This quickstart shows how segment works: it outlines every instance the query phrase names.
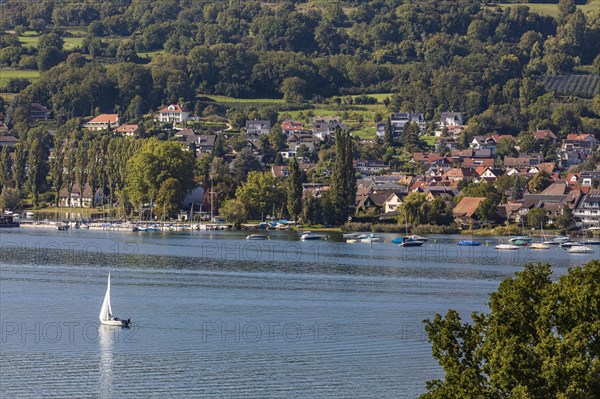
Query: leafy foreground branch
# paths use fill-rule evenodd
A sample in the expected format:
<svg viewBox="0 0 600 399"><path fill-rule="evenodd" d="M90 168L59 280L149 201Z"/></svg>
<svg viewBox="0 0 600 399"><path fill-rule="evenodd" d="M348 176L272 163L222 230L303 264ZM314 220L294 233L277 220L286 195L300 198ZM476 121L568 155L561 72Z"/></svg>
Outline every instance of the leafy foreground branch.
<svg viewBox="0 0 600 399"><path fill-rule="evenodd" d="M446 373L445 380L427 381L428 393L421 395L422 399L452 398L600 398L600 261L594 260L583 266L571 268L554 283L550 280L551 268L548 264L528 265L513 278L508 278L501 283L497 292L491 294L489 314L472 314L473 323L462 323L459 313L450 309L444 318L437 313L433 320L426 320L426 329L435 356Z"/></svg>

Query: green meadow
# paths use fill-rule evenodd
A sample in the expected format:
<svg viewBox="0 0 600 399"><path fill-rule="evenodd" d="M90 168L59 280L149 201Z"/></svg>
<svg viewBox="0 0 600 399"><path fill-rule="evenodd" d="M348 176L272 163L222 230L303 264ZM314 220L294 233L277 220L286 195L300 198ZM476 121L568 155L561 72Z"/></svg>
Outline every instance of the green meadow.
<svg viewBox="0 0 600 399"><path fill-rule="evenodd" d="M5 86L10 78L26 78L33 82L39 79L39 71L35 70L22 70L2 68L0 71L0 88Z"/></svg>

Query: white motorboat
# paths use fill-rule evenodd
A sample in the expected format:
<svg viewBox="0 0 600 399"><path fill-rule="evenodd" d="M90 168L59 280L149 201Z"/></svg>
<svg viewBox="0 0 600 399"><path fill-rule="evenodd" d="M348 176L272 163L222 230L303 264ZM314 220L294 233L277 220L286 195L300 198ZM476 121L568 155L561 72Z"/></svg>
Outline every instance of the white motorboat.
<svg viewBox="0 0 600 399"><path fill-rule="evenodd" d="M550 240L546 240L543 242L544 244L553 245L559 245L565 242L567 242L571 240L567 237L560 235L562 236L558 236Z"/></svg>
<svg viewBox="0 0 600 399"><path fill-rule="evenodd" d="M348 240L349 239L357 239L362 235L364 234L360 233L345 233L344 235L343 233L343 238Z"/></svg>
<svg viewBox="0 0 600 399"><path fill-rule="evenodd" d="M531 249L548 249L551 247L547 244L543 243L533 243L528 247Z"/></svg>
<svg viewBox="0 0 600 399"><path fill-rule="evenodd" d="M567 249L577 246L581 246L583 244L578 242L572 241L567 241L560 244L560 247Z"/></svg>
<svg viewBox="0 0 600 399"><path fill-rule="evenodd" d="M305 233L301 235L300 240L304 241L309 240L319 240L324 238L324 236L322 235L310 232L303 232Z"/></svg>
<svg viewBox="0 0 600 399"><path fill-rule="evenodd" d="M270 239L268 235L258 234L251 234L246 237L246 240L266 240Z"/></svg>
<svg viewBox="0 0 600 399"><path fill-rule="evenodd" d="M110 272L108 275L108 280L107 289L99 316L100 322L104 325L125 327L129 327L130 323L130 319L125 320L114 316L112 312L110 300Z"/></svg>
<svg viewBox="0 0 600 399"><path fill-rule="evenodd" d="M405 238L408 239L406 240L420 242L424 243L428 241L428 238L416 235L411 235Z"/></svg>
<svg viewBox="0 0 600 399"><path fill-rule="evenodd" d="M359 240L364 243L369 243L376 242L381 240L381 237L373 234L363 234L365 235L361 235L355 239Z"/></svg>
<svg viewBox="0 0 600 399"><path fill-rule="evenodd" d="M531 237L522 235L520 236L511 237L508 241L509 243L514 244L520 244L523 246L525 246L529 244L533 239Z"/></svg>
<svg viewBox="0 0 600 399"><path fill-rule="evenodd" d="M594 251L591 247L582 245L575 245L577 246L573 246L568 249L567 248L567 252L572 253L579 253L584 254L593 253Z"/></svg>
<svg viewBox="0 0 600 399"><path fill-rule="evenodd" d="M354 238L350 238L345 241L348 243L357 243L358 241L358 240Z"/></svg>
<svg viewBox="0 0 600 399"><path fill-rule="evenodd" d="M511 244L500 244L495 246L495 249L500 250L518 250L519 248L519 246Z"/></svg>

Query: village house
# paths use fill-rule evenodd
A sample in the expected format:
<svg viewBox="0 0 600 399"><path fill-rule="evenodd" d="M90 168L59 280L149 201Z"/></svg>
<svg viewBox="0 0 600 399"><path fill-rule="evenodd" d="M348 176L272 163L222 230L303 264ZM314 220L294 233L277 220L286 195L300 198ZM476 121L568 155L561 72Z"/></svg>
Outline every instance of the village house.
<svg viewBox="0 0 600 399"><path fill-rule="evenodd" d="M479 224L479 221L476 212L479 206L486 198L484 197L463 197L459 203L455 206L452 212L456 223L458 223L463 226L470 227L475 226L476 228Z"/></svg>
<svg viewBox="0 0 600 399"><path fill-rule="evenodd" d="M214 147L216 139L216 135L199 135L194 137L196 138L194 143L196 147L196 151L197 155L206 154L212 154Z"/></svg>
<svg viewBox="0 0 600 399"><path fill-rule="evenodd" d="M469 147L477 151L478 150L488 150L490 155L494 155L496 151L497 145L496 141L491 137L475 136L472 140Z"/></svg>
<svg viewBox="0 0 600 399"><path fill-rule="evenodd" d="M314 135L320 140L324 140L328 136L333 135L338 128L342 130L347 130L348 126L346 124L342 124L340 118L336 116L316 116L311 118L311 129Z"/></svg>
<svg viewBox="0 0 600 399"><path fill-rule="evenodd" d="M15 137L8 135L0 135L0 147L5 147L3 146L12 147L18 143L18 139L15 138Z"/></svg>
<svg viewBox="0 0 600 399"><path fill-rule="evenodd" d="M303 130L303 126L302 122L294 120L286 120L281 122L282 131L288 136L293 134L302 132Z"/></svg>
<svg viewBox="0 0 600 399"><path fill-rule="evenodd" d="M248 135L252 135L257 136L265 134L269 134L271 129L271 122L268 120L247 120L245 126L245 130Z"/></svg>
<svg viewBox="0 0 600 399"><path fill-rule="evenodd" d="M120 125L119 118L118 114L101 114L87 122L83 124L83 128L90 130L97 131L105 130L118 127Z"/></svg>
<svg viewBox="0 0 600 399"><path fill-rule="evenodd" d="M94 202L98 202L102 200L102 190L98 189L95 196L93 195L91 187L87 182L82 191L78 183L75 183L72 187L70 196L66 186L61 189L58 196L58 202L60 207L78 207L89 208L93 206Z"/></svg>
<svg viewBox="0 0 600 399"><path fill-rule="evenodd" d="M33 119L42 120L46 120L50 118L50 111L44 106L39 103L31 103L30 106L30 117Z"/></svg>
<svg viewBox="0 0 600 399"><path fill-rule="evenodd" d="M383 161L373 160L353 160L354 169L363 175L366 176L373 174L380 173L390 168L388 164L387 166Z"/></svg>
<svg viewBox="0 0 600 399"><path fill-rule="evenodd" d="M271 168L271 173L272 173L274 177L283 178L287 177L289 174L289 166L287 165L273 165ZM298 166L300 170L306 173L307 172L315 166L317 164L300 162L299 161Z"/></svg>
<svg viewBox="0 0 600 399"><path fill-rule="evenodd" d="M401 136L405 125L410 122L411 123L417 123L421 134L426 130L426 123L423 113L405 112L398 112L390 114L390 122L392 126L394 136Z"/></svg>
<svg viewBox="0 0 600 399"><path fill-rule="evenodd" d="M303 183L303 198L306 198L306 196L311 195L315 198L321 198L323 193L330 191L330 185L326 184L318 183Z"/></svg>
<svg viewBox="0 0 600 399"><path fill-rule="evenodd" d="M521 154L517 157L513 157L507 156L504 159L504 166L507 168L512 167L516 168L534 166L539 164L543 162L545 157L540 153L535 153L533 154Z"/></svg>
<svg viewBox="0 0 600 399"><path fill-rule="evenodd" d="M562 141L560 149L558 151L558 159L561 167L565 168L585 162L591 155L597 145L597 141L593 135L587 134L569 134L566 139Z"/></svg>
<svg viewBox="0 0 600 399"><path fill-rule="evenodd" d="M164 123L171 123L175 124L180 123L195 122L199 121L199 117L191 113L182 106L177 104L171 104L166 107L159 110L156 118L159 122Z"/></svg>
<svg viewBox="0 0 600 399"><path fill-rule="evenodd" d="M533 138L534 137L536 141L543 141L547 140L554 144L556 143L558 139L556 135L550 130L537 130L537 131L533 133Z"/></svg>
<svg viewBox="0 0 600 399"><path fill-rule="evenodd" d="M582 171L579 175L579 177L581 181L581 186L585 186L596 187L600 184L600 171Z"/></svg>
<svg viewBox="0 0 600 399"><path fill-rule="evenodd" d="M290 135L286 141L289 149L289 151L298 151L298 149L301 145L305 146L307 150L312 152L315 148L315 144L318 140L313 134L309 133L295 133Z"/></svg>
<svg viewBox="0 0 600 399"><path fill-rule="evenodd" d="M462 114L459 112L442 112L440 118L439 122L439 126L443 128L447 128L453 126L461 126L463 125L463 121Z"/></svg>
<svg viewBox="0 0 600 399"><path fill-rule="evenodd" d="M117 133L121 133L125 136L131 137L136 136L140 133L140 130L139 125L131 124L124 124L115 129L116 134Z"/></svg>
<svg viewBox="0 0 600 399"><path fill-rule="evenodd" d="M580 220L579 226L585 228L596 227L600 227L600 189L592 189L582 199L573 211L573 215Z"/></svg>
<svg viewBox="0 0 600 399"><path fill-rule="evenodd" d="M473 168L465 167L458 168L452 168L445 172L442 177L443 180L454 181L465 181L469 182L475 178L475 172Z"/></svg>
<svg viewBox="0 0 600 399"><path fill-rule="evenodd" d="M398 212L400 207L403 202L403 198L408 194L405 192L392 192L386 200L384 204L384 211L386 214L390 214L394 212Z"/></svg>

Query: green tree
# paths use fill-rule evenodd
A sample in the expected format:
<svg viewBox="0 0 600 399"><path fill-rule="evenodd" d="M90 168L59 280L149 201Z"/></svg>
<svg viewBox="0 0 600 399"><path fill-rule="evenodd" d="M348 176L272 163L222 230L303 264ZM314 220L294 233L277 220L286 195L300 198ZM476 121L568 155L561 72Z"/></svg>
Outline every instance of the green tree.
<svg viewBox="0 0 600 399"><path fill-rule="evenodd" d="M11 179L11 173L12 163L10 157L10 146L3 146L2 150L0 154L0 186L5 187L9 186Z"/></svg>
<svg viewBox="0 0 600 399"><path fill-rule="evenodd" d="M511 191L511 199L518 200L522 199L523 197L523 183L520 176L517 175L514 180L514 185Z"/></svg>
<svg viewBox="0 0 600 399"><path fill-rule="evenodd" d="M479 219L483 221L492 222L495 220L497 209L498 203L494 198L488 197L481 202L475 212Z"/></svg>
<svg viewBox="0 0 600 399"><path fill-rule="evenodd" d="M48 149L43 140L39 138L35 138L31 144L29 150L27 162L28 178L28 182L33 198L33 202L34 206L37 206L39 193L45 183L48 172L47 162L48 156Z"/></svg>
<svg viewBox="0 0 600 399"><path fill-rule="evenodd" d="M241 201L233 199L229 199L224 202L221 206L219 210L221 216L234 225L234 228L239 229L241 226L241 224L247 221L248 215L245 204Z"/></svg>
<svg viewBox="0 0 600 399"><path fill-rule="evenodd" d="M253 217L260 217L263 221L265 216L273 211L281 208L285 201L285 191L281 186L281 182L269 172L263 172L253 171L248 174L247 180L240 186L236 189L236 199L240 201L245 205L249 215Z"/></svg>
<svg viewBox="0 0 600 399"><path fill-rule="evenodd" d="M154 213L160 216L162 220L166 220L168 218L176 216L181 207L185 194L181 184L178 179L171 177L163 181L157 193Z"/></svg>
<svg viewBox="0 0 600 399"><path fill-rule="evenodd" d="M533 228L537 228L546 224L548 218L544 209L540 208L535 208L530 210L527 214L527 222L528 226Z"/></svg>
<svg viewBox="0 0 600 399"><path fill-rule="evenodd" d="M571 226L573 214L571 209L566 205L564 205L562 209L561 215L557 218L555 222L557 226L564 229L568 229Z"/></svg>
<svg viewBox="0 0 600 399"><path fill-rule="evenodd" d="M334 211L332 218L335 224L340 225L346 222L348 218L353 212L356 194L356 178L353 165L354 153L352 138L348 132L342 132L339 128L335 133L336 156L331 179L331 183L330 198Z"/></svg>
<svg viewBox="0 0 600 399"><path fill-rule="evenodd" d="M430 213L428 208L429 204L424 193L411 192L404 198L400 208L400 212L398 218L398 222L402 225L406 223L414 226L415 225L423 224L428 222L427 217Z"/></svg>
<svg viewBox="0 0 600 399"><path fill-rule="evenodd" d="M153 138L146 141L142 147L136 151L130 159L126 162L127 166L126 185L127 194L138 207L145 203L155 202L161 185L169 178L173 178L179 181L182 191L186 192L193 187L194 157L191 152L184 149L182 145L176 142L162 142L157 139Z"/></svg>
<svg viewBox="0 0 600 399"><path fill-rule="evenodd" d="M254 171L258 171L262 170L262 165L260 161L252 152L248 147L244 147L237 155L233 162L231 164L231 171L233 175L238 182L241 182L245 180L250 172Z"/></svg>
<svg viewBox="0 0 600 399"><path fill-rule="evenodd" d="M518 154L515 148L516 142L513 138L504 138L500 139L497 145L496 154L502 158L503 158L508 155L518 155Z"/></svg>
<svg viewBox="0 0 600 399"><path fill-rule="evenodd" d="M532 179L529 181L528 185L530 192L535 193L539 193L552 184L553 181L550 175L545 171L540 171L534 175Z"/></svg>
<svg viewBox="0 0 600 399"><path fill-rule="evenodd" d="M303 189L302 185L303 179L302 173L295 158L292 158L289 164L289 173L286 184L287 188L287 207L288 213L293 220L297 220L302 211L302 197Z"/></svg>
<svg viewBox="0 0 600 399"><path fill-rule="evenodd" d="M24 147L24 144L20 142L21 143L16 144L14 153L15 155L13 164L12 168L13 172L13 178L16 190L20 191L25 181L26 173L26 155Z"/></svg>
<svg viewBox="0 0 600 399"><path fill-rule="evenodd" d="M393 129L390 118L389 117L386 121L384 133L384 144L386 144L390 146L394 146L395 142Z"/></svg>
<svg viewBox="0 0 600 399"><path fill-rule="evenodd" d="M559 14L558 19L561 24L565 22L569 16L577 11L576 5L574 0L559 0L558 4L558 8Z"/></svg>
<svg viewBox="0 0 600 399"><path fill-rule="evenodd" d="M281 85L281 92L283 93L285 101L291 103L301 103L305 101L306 97L306 91L307 85L306 81L300 78L296 77L289 77L284 79Z"/></svg>
<svg viewBox="0 0 600 399"><path fill-rule="evenodd" d="M0 209L5 210L9 209L14 210L20 207L21 201L20 196L18 190L14 189L15 188L4 187L0 195Z"/></svg>
<svg viewBox="0 0 600 399"><path fill-rule="evenodd" d="M444 318L437 313L433 320L425 320L425 329L432 344L432 351L445 371L445 379L426 382L428 393L421 395L421 399L462 398L490 398L513 397L537 399L577 397L594 398L600 396L600 351L597 344L600 321L600 261L594 260L585 265L571 268L554 283L550 277L552 272L550 265L526 265L522 272L517 272L514 278L506 278L490 297L489 314L472 313L472 323L463 323L457 311L449 310Z"/></svg>
<svg viewBox="0 0 600 399"><path fill-rule="evenodd" d="M302 222L309 224L315 224L322 223L322 212L321 203L318 198L315 198L311 193L307 193L302 200Z"/></svg>

